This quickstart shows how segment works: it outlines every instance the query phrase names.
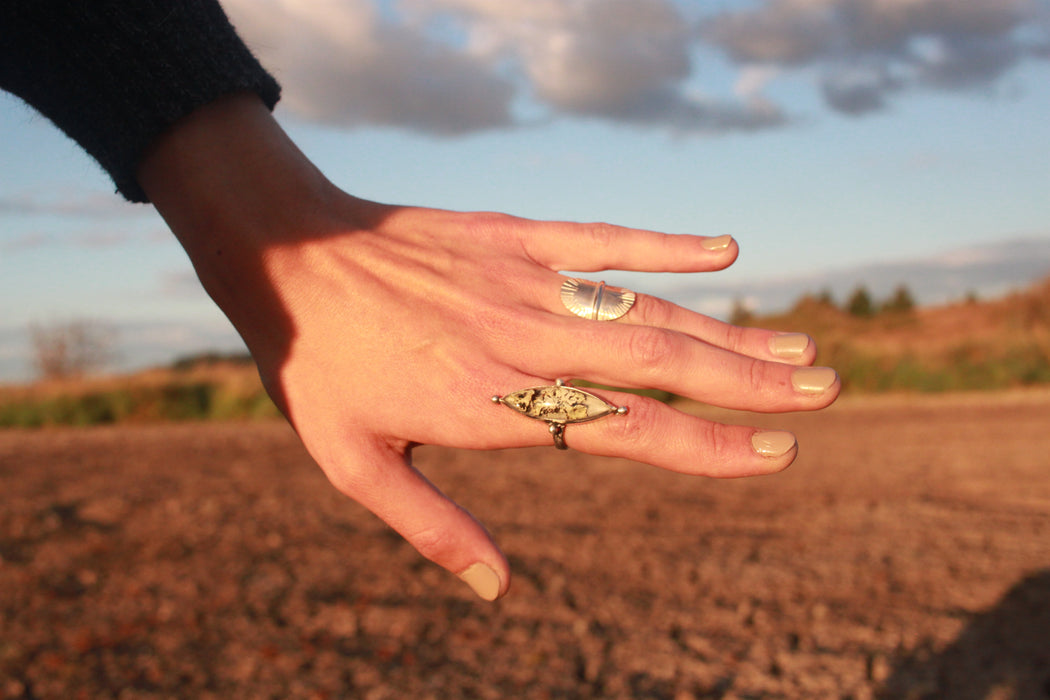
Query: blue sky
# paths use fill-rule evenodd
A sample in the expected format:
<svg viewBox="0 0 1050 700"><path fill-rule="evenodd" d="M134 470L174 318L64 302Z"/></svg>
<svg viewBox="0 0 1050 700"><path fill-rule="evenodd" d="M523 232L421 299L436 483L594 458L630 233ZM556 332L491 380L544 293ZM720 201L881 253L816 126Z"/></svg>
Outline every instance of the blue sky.
<svg viewBox="0 0 1050 700"><path fill-rule="evenodd" d="M707 3L663 0L538 0L529 4L491 0L330 0L297 4L271 0L231 0L224 4L243 36L285 88L277 116L300 145L338 185L357 195L387 201L461 209L487 209L544 219L599 220L666 231L736 236L743 252L734 269L711 275L609 275L605 278L721 315L736 298L768 310L804 291L831 287L838 295L863 282L878 291L906 282L931 304L974 291L990 295L1050 274L1050 5L1044 0L785 0ZM122 367L140 366L197 350L240 347L229 326L199 288L183 253L149 206L123 204L104 173L43 118L6 93L0 102L0 382L29 379L27 329L30 324L94 318L116 328Z"/></svg>

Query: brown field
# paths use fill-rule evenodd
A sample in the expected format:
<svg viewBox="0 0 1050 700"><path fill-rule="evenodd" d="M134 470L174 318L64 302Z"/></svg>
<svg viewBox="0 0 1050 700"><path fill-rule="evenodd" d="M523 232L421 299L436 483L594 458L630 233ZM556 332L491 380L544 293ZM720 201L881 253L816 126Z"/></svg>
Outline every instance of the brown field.
<svg viewBox="0 0 1050 700"><path fill-rule="evenodd" d="M1050 391L990 395L846 397L825 413L756 418L797 431L803 452L784 474L750 480L718 481L670 474L632 463L539 449L486 454L422 448L416 462L441 486L485 522L508 553L516 576L509 596L496 604L481 603L455 578L423 560L373 517L331 489L283 423L271 422L123 426L0 432L0 698L668 698L923 698L1050 698Z"/></svg>

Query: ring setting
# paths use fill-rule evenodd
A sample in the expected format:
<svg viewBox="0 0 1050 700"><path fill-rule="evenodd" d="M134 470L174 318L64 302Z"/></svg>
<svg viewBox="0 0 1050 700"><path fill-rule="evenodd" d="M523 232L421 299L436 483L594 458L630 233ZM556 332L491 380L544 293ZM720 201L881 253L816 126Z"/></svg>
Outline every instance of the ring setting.
<svg viewBox="0 0 1050 700"><path fill-rule="evenodd" d="M493 403L501 403L529 418L546 422L553 437L555 448L563 450L567 449L564 437L565 428L568 424L588 422L612 415L625 415L630 409L625 406L618 407L591 393L571 386L561 379L557 379L555 384L524 389L502 396L491 396Z"/></svg>
<svg viewBox="0 0 1050 700"><path fill-rule="evenodd" d="M561 299L564 306L575 315L591 320L608 321L615 320L625 315L635 303L636 297L634 292L626 289L606 285L604 281L597 283L582 279L570 278L563 283L561 289Z"/></svg>

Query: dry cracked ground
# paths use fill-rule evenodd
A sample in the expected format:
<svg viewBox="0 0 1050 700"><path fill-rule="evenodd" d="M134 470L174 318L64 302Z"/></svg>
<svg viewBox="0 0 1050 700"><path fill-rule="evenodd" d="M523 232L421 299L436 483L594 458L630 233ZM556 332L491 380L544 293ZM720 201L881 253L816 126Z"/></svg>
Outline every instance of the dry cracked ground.
<svg viewBox="0 0 1050 700"><path fill-rule="evenodd" d="M1050 392L1017 394L928 398L846 399L821 414L753 418L759 423L795 430L802 454L791 470L769 477L725 482L671 474L633 463L544 449L483 453L423 448L416 462L432 479L484 521L509 555L515 576L510 595L493 605L476 599L463 584L421 558L372 516L334 491L283 423L172 425L0 432L0 698L658 698L929 698L1050 699Z"/></svg>

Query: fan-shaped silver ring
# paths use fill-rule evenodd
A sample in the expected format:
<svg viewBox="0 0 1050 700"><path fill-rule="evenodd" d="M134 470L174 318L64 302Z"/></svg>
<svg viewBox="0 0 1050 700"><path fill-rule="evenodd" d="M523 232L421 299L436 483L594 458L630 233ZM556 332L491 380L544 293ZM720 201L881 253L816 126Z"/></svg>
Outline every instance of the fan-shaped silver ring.
<svg viewBox="0 0 1050 700"><path fill-rule="evenodd" d="M583 318L602 321L609 321L619 319L629 311L635 302L636 296L634 292L626 289L606 285L604 281L597 283L581 279L569 278L561 286L561 300L565 307L572 313Z"/></svg>

